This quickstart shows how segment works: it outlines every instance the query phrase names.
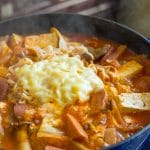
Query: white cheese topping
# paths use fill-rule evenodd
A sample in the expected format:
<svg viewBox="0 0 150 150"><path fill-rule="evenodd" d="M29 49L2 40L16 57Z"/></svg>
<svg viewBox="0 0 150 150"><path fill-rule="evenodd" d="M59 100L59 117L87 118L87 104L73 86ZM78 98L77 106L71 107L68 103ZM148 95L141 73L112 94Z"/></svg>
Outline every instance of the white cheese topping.
<svg viewBox="0 0 150 150"><path fill-rule="evenodd" d="M41 61L33 63L34 64L27 64L19 68L16 68L15 71L19 83L24 89L28 91L31 96L33 97L32 101L35 103L41 103L52 102L57 102L60 104L64 104L72 102L76 100L78 100L81 102L87 101L89 99L90 93L99 91L100 90L104 87L103 83L99 77L96 74L92 68L86 67L84 65L80 58L76 56L74 57L70 57L67 55L62 55L60 56L54 56L46 60Z"/></svg>

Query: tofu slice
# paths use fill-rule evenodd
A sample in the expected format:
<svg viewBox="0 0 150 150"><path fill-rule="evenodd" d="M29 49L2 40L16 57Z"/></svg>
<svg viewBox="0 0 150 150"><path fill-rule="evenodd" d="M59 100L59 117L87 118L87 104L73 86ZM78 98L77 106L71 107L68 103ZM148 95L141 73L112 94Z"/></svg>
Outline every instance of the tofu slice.
<svg viewBox="0 0 150 150"><path fill-rule="evenodd" d="M118 69L118 73L121 79L122 78L133 77L135 75L140 72L143 68L143 66L137 62L135 61L131 61L123 65Z"/></svg>
<svg viewBox="0 0 150 150"><path fill-rule="evenodd" d="M121 93L118 97L118 99L120 107L124 108L123 109L123 111L131 111L129 110L133 111L133 110L137 111L135 110L140 111L150 111L150 93Z"/></svg>

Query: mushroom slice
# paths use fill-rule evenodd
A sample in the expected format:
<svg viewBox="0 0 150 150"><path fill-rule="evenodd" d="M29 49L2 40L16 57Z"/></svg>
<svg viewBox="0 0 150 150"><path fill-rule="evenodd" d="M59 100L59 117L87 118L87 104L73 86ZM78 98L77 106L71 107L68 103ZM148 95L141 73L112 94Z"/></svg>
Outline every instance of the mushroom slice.
<svg viewBox="0 0 150 150"><path fill-rule="evenodd" d="M67 43L64 38L62 34L55 28L53 28L55 27L51 28L50 32L51 30L51 32L56 34L59 38L59 40L58 47L63 49L67 49Z"/></svg>
<svg viewBox="0 0 150 150"><path fill-rule="evenodd" d="M109 44L105 44L105 45L96 49L92 48L93 47L88 47L88 51L94 56L94 60L98 60L101 56L103 56L107 53L111 46Z"/></svg>

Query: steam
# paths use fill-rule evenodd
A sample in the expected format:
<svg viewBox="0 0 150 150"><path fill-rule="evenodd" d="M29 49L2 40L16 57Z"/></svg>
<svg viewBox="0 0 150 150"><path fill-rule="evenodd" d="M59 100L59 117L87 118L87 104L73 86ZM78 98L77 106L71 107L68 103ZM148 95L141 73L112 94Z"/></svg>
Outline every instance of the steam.
<svg viewBox="0 0 150 150"><path fill-rule="evenodd" d="M145 36L150 37L150 0L121 0L121 3L118 18L120 22L125 24L131 27L145 35Z"/></svg>
<svg viewBox="0 0 150 150"><path fill-rule="evenodd" d="M91 18L86 17L86 20L85 18L81 16L71 15L66 15L53 14L49 15L39 15L31 17L27 17L19 19L6 22L5 22L2 24L0 24L0 35L5 35L15 33L28 35L29 34L36 34L40 33L49 32L50 27L54 27L58 28L61 32L75 33L79 33L87 35L96 35L97 32L95 26L90 22L94 21L92 22L96 21Z"/></svg>

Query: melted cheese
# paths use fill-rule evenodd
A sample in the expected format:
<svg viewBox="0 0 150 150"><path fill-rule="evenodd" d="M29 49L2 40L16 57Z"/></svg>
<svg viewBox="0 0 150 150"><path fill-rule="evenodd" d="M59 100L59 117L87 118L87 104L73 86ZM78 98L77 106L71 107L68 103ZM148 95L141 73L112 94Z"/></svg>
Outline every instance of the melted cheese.
<svg viewBox="0 0 150 150"><path fill-rule="evenodd" d="M64 104L72 102L76 100L78 100L81 102L87 101L89 99L90 93L95 92L96 92L102 89L104 85L100 78L98 77L92 68L86 67L84 65L80 58L76 56L77 57L70 57L66 55L62 55L60 56L54 56L46 60L44 60L30 64L27 64L19 68L16 68L15 71L19 83L24 89L28 91L31 96L33 97L32 100L35 103L37 103L56 102L60 104Z"/></svg>

